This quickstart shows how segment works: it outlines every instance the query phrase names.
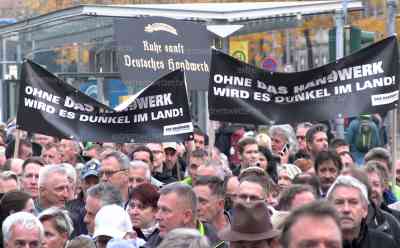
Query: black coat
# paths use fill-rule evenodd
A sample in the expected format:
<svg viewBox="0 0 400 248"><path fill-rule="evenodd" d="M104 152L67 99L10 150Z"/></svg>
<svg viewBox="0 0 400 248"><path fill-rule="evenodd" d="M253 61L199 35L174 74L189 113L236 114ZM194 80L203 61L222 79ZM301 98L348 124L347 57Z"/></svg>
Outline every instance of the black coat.
<svg viewBox="0 0 400 248"><path fill-rule="evenodd" d="M212 248L225 248L227 247L226 243L220 240L219 239L217 235L216 230L211 225L204 223L203 224L204 230L204 234L208 239L210 243ZM146 243L143 247L144 248L156 248L162 241L162 239L159 234L159 230L157 229L148 239Z"/></svg>
<svg viewBox="0 0 400 248"><path fill-rule="evenodd" d="M369 228L377 230L385 233L393 238L399 247L400 247L400 224L399 222L394 216L387 212L379 208L376 208L374 204L372 203L371 203L368 210L367 220L367 224Z"/></svg>
<svg viewBox="0 0 400 248"><path fill-rule="evenodd" d="M356 239L351 241L344 240L343 243L343 248L393 248L398 247L393 239L388 235L382 232L369 228L368 227L368 226L363 224L360 232L360 236Z"/></svg>

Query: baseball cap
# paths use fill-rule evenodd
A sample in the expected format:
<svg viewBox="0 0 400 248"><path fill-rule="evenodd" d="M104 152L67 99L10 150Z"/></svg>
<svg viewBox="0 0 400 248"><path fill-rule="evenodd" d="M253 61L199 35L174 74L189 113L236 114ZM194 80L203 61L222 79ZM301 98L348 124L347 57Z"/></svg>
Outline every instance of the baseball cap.
<svg viewBox="0 0 400 248"><path fill-rule="evenodd" d="M84 146L84 150L87 151L95 147L96 144L92 142L86 142L86 144Z"/></svg>
<svg viewBox="0 0 400 248"><path fill-rule="evenodd" d="M94 176L99 177L100 163L97 159L93 159L89 161L84 165L84 166L81 171L81 179L84 179L89 176Z"/></svg>
<svg viewBox="0 0 400 248"><path fill-rule="evenodd" d="M111 237L117 239L122 239L128 232L132 232L133 228L130 218L128 214L122 207L114 204L104 206L100 209L96 215L95 220L95 224L94 233L93 237L96 238L100 236L106 236Z"/></svg>
<svg viewBox="0 0 400 248"><path fill-rule="evenodd" d="M172 149L177 150L177 143L175 142L166 142L162 144L164 145L163 146L164 150L168 148Z"/></svg>

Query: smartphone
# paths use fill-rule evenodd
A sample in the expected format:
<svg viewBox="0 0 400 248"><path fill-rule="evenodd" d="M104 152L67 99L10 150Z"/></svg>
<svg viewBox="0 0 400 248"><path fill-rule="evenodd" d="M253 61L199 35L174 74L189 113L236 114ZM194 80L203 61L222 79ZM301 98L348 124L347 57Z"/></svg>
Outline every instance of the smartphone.
<svg viewBox="0 0 400 248"><path fill-rule="evenodd" d="M285 154L289 151L290 146L287 142L283 147L280 153L280 154L284 155Z"/></svg>

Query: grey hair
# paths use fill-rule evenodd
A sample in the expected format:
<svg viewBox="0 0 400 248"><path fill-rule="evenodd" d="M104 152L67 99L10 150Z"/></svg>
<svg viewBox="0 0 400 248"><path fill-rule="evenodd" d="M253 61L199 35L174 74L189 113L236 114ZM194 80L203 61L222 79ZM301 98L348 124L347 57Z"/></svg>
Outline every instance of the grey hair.
<svg viewBox="0 0 400 248"><path fill-rule="evenodd" d="M25 212L19 212L12 214L5 219L2 226L3 240L4 242L8 241L11 237L12 233L12 229L14 225L21 224L26 229L31 229L35 228L39 229L39 234L40 241L42 241L44 237L44 229L42 224L33 214Z"/></svg>
<svg viewBox="0 0 400 248"><path fill-rule="evenodd" d="M134 160L130 162L130 168L128 169L144 169L145 171L145 175L146 179L150 182L151 178L151 173L150 168L148 164L140 160Z"/></svg>
<svg viewBox="0 0 400 248"><path fill-rule="evenodd" d="M167 234L160 245L157 247L162 248L210 248L210 245L208 239L200 234L196 229L186 228L176 228Z"/></svg>
<svg viewBox="0 0 400 248"><path fill-rule="evenodd" d="M44 186L44 185L46 181L51 179L51 174L59 174L66 175L68 178L68 173L66 168L62 165L47 165L49 166L42 167L40 168L39 175L38 183L39 187Z"/></svg>
<svg viewBox="0 0 400 248"><path fill-rule="evenodd" d="M337 177L334 183L332 184L327 193L327 200L331 200L332 195L336 188L340 186L350 187L358 189L360 191L360 195L362 199L367 205L369 204L367 186L357 179L351 176L346 176L340 175L342 176Z"/></svg>
<svg viewBox="0 0 400 248"><path fill-rule="evenodd" d="M61 166L63 166L65 169L67 173L67 177L72 181L75 186L77 182L77 172L76 170L71 164L67 163L62 163Z"/></svg>
<svg viewBox="0 0 400 248"><path fill-rule="evenodd" d="M63 139L66 140L67 140L71 142L73 147L78 154L81 150L81 148L80 143L75 140L67 139Z"/></svg>
<svg viewBox="0 0 400 248"><path fill-rule="evenodd" d="M225 177L227 173L223 167L223 165L221 161L217 160L208 160L204 165L205 167L209 167L213 168L216 172L216 176L222 180L224 180Z"/></svg>
<svg viewBox="0 0 400 248"><path fill-rule="evenodd" d="M178 182L174 182L166 185L159 191L160 195L166 195L170 194L175 193L179 196L180 204L179 203L180 206L185 205L189 206L195 218L197 215L197 209L198 201L196 195L191 186Z"/></svg>
<svg viewBox="0 0 400 248"><path fill-rule="evenodd" d="M91 187L87 190L87 195L100 200L102 206L113 204L116 204L120 206L123 206L123 201L121 193L117 188L112 185L108 183L100 183Z"/></svg>
<svg viewBox="0 0 400 248"><path fill-rule="evenodd" d="M73 227L73 223L67 211L59 208L57 207L52 207L47 209L46 209L42 212L39 214L38 219L42 222L49 220L53 220L55 225L54 225L56 230L60 233L67 233L70 238L72 234L74 229Z"/></svg>
<svg viewBox="0 0 400 248"><path fill-rule="evenodd" d="M129 169L130 165L130 161L128 157L123 153L118 151L113 151L109 153L108 153L104 156L102 160L103 160L107 159L111 157L115 158L118 162L120 166L121 169L125 169L125 170Z"/></svg>
<svg viewBox="0 0 400 248"><path fill-rule="evenodd" d="M390 170L392 169L392 157L390 152L386 149L382 147L376 147L374 148L373 148L366 153L364 157L365 162L368 162L374 160L380 160L378 159L384 160L386 161L389 168L387 169Z"/></svg>
<svg viewBox="0 0 400 248"><path fill-rule="evenodd" d="M296 138L295 133L291 125L285 124L283 125L274 125L270 127L269 132L270 137L273 138L273 136L277 135L281 135L285 137L289 146L290 151L294 153L295 152L297 151L297 142Z"/></svg>
<svg viewBox="0 0 400 248"><path fill-rule="evenodd" d="M8 180L16 180L14 181L18 182L18 177L14 172L10 170L7 170L0 173L0 179L5 181Z"/></svg>
<svg viewBox="0 0 400 248"><path fill-rule="evenodd" d="M308 129L312 127L314 125L310 122L304 122L300 123L296 126L296 130L300 128L306 128Z"/></svg>

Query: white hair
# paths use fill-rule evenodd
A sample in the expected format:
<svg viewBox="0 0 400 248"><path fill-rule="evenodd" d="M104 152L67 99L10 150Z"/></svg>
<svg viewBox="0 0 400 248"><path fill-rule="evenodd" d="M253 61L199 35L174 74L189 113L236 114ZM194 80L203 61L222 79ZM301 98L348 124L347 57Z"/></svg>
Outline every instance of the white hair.
<svg viewBox="0 0 400 248"><path fill-rule="evenodd" d="M145 175L146 179L150 182L151 178L151 172L150 168L148 164L140 160L134 160L130 162L130 166L129 169L144 169L145 171Z"/></svg>
<svg viewBox="0 0 400 248"><path fill-rule="evenodd" d="M54 221L55 229L60 232L67 233L70 238L72 234L74 229L72 220L71 219L68 213L68 211L57 207L52 207L47 209L46 209L42 212L39 214L38 219L41 221L52 220Z"/></svg>
<svg viewBox="0 0 400 248"><path fill-rule="evenodd" d="M294 153L297 152L297 142L295 132L291 125L287 124L283 124L285 125L274 125L270 127L269 132L270 137L273 138L275 135L282 136L284 137L289 145L289 150Z"/></svg>
<svg viewBox="0 0 400 248"><path fill-rule="evenodd" d="M18 224L22 225L25 229L31 229L35 228L39 230L39 239L40 243L43 240L44 236L44 230L43 226L39 220L33 214L25 212L19 212L12 214L6 218L2 225L3 241L5 242L11 239L12 231L14 226Z"/></svg>
<svg viewBox="0 0 400 248"><path fill-rule="evenodd" d="M337 178L333 184L332 184L327 193L327 197L329 200L331 196L334 191L335 191L336 187L343 186L348 187L352 187L357 189L360 191L360 195L367 204L369 204L367 187L361 182L357 179L351 176L344 176L342 175L338 177Z"/></svg>
<svg viewBox="0 0 400 248"><path fill-rule="evenodd" d="M62 163L61 166L63 166L65 168L67 175L68 178L72 181L75 186L77 182L77 174L76 170L71 164L67 163Z"/></svg>
<svg viewBox="0 0 400 248"><path fill-rule="evenodd" d="M201 235L198 230L194 229L186 228L176 228L167 234L160 245L159 244L159 248L206 248L210 247L207 238Z"/></svg>
<svg viewBox="0 0 400 248"><path fill-rule="evenodd" d="M44 186L44 184L48 181L46 180L51 180L51 174L59 174L66 175L68 178L68 173L66 167L63 165L46 165L48 166L41 167L39 173L38 185L39 187Z"/></svg>

